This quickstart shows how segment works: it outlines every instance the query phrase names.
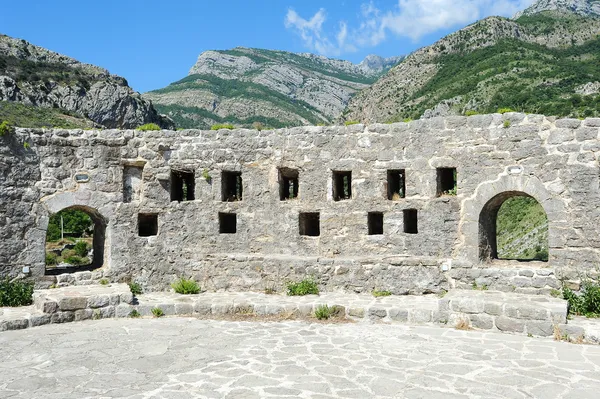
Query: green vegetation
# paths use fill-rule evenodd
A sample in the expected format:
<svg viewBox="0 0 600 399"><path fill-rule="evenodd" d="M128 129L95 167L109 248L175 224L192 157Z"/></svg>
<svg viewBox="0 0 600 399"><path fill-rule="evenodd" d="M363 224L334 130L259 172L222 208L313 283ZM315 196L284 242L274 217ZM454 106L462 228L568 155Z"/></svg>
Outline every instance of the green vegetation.
<svg viewBox="0 0 600 399"><path fill-rule="evenodd" d="M511 122L509 120L505 120L503 123L503 127L505 128L509 128L511 126Z"/></svg>
<svg viewBox="0 0 600 399"><path fill-rule="evenodd" d="M511 112L513 112L515 111L510 108L500 108L496 111L498 112L496 113L503 114Z"/></svg>
<svg viewBox="0 0 600 399"><path fill-rule="evenodd" d="M128 284L131 292L134 295L141 295L143 292L143 290L140 284L133 282Z"/></svg>
<svg viewBox="0 0 600 399"><path fill-rule="evenodd" d="M512 110L564 117L583 117L600 116L600 95L583 96L575 93L576 88L588 82L600 81L600 36L581 45L567 47L553 48L514 39L502 39L492 46L482 47L470 52L467 45L461 52L450 54L443 54L431 62L440 65L439 71L422 88L405 100L399 114L390 119L401 120L405 117L417 118L443 100L460 96L462 100L457 109L466 105L469 101L474 100L479 106L473 110L481 113L508 112ZM580 20L547 15L537 17L529 17L518 20L534 30L555 29L559 26L573 24ZM556 21L549 27L548 20Z"/></svg>
<svg viewBox="0 0 600 399"><path fill-rule="evenodd" d="M496 225L497 235L497 243L498 257L502 259L517 259L528 260L526 259L548 261L548 255L547 239L548 235L548 223L546 214L543 208L534 198L525 196L517 196L508 199L503 203L498 212Z"/></svg>
<svg viewBox="0 0 600 399"><path fill-rule="evenodd" d="M61 239L61 218L62 216L64 231L70 235L80 237L84 235L91 235L93 232L93 228L94 224L89 215L82 211L75 209L66 209L50 216L47 232L47 241L57 241Z"/></svg>
<svg viewBox="0 0 600 399"><path fill-rule="evenodd" d="M380 291L376 290L372 292L372 295L375 297L381 297L390 296L393 294L389 291Z"/></svg>
<svg viewBox="0 0 600 399"><path fill-rule="evenodd" d="M488 286L486 284L480 285L476 284L478 283L474 281L472 284L472 286L473 290L477 290L484 291L488 290Z"/></svg>
<svg viewBox="0 0 600 399"><path fill-rule="evenodd" d="M74 248L73 249L78 256L83 257L87 256L88 253L90 248L87 242L83 241L80 241L76 243Z"/></svg>
<svg viewBox="0 0 600 399"><path fill-rule="evenodd" d="M136 130L145 131L156 131L161 130L160 126L154 123L147 123L136 128Z"/></svg>
<svg viewBox="0 0 600 399"><path fill-rule="evenodd" d="M480 114L476 111L472 110L468 110L465 112L465 116L472 116Z"/></svg>
<svg viewBox="0 0 600 399"><path fill-rule="evenodd" d="M11 281L7 278L4 280L0 280L0 307L4 307L6 306L10 307L25 306L30 305L33 301L32 297L34 286L32 282L27 282L18 280L16 281Z"/></svg>
<svg viewBox="0 0 600 399"><path fill-rule="evenodd" d="M216 124L211 126L210 130L214 130L227 129L231 130L235 128L232 124Z"/></svg>
<svg viewBox="0 0 600 399"><path fill-rule="evenodd" d="M319 295L319 291L318 287L316 283L313 279L305 279L299 282L289 282L287 285L287 295L291 296Z"/></svg>
<svg viewBox="0 0 600 399"><path fill-rule="evenodd" d="M358 121L347 121L343 124L345 124L345 126L356 125L356 124L360 124L360 122Z"/></svg>
<svg viewBox="0 0 600 399"><path fill-rule="evenodd" d="M105 278L102 279L98 282L102 285L107 285L109 284L109 280Z"/></svg>
<svg viewBox="0 0 600 399"><path fill-rule="evenodd" d="M1 126L15 126L29 128L50 128L54 127L59 128L73 129L78 128L86 128L94 126L92 122L72 112L53 108L45 108L22 104L14 102L0 101L0 118L3 122L0 125L0 137L2 129ZM7 129L6 133L11 131Z"/></svg>
<svg viewBox="0 0 600 399"><path fill-rule="evenodd" d="M6 135L11 132L11 127L8 121L5 120L0 123L0 137Z"/></svg>
<svg viewBox="0 0 600 399"><path fill-rule="evenodd" d="M137 318L141 317L141 314L135 309L134 309L129 313L129 317L132 318Z"/></svg>
<svg viewBox="0 0 600 399"><path fill-rule="evenodd" d="M600 317L600 283L587 280L582 283L582 292L578 295L567 287L563 287L563 298L569 302L569 314L582 315L586 317Z"/></svg>
<svg viewBox="0 0 600 399"><path fill-rule="evenodd" d="M193 280L188 280L183 278L171 284L171 286L175 291L176 293L183 294L197 294L200 292L200 288L197 283Z"/></svg>
<svg viewBox="0 0 600 399"><path fill-rule="evenodd" d="M156 307L152 309L151 312L152 313L154 317L159 318L165 315L162 309L157 307Z"/></svg>
<svg viewBox="0 0 600 399"><path fill-rule="evenodd" d="M334 308L327 305L319 305L315 310L315 317L320 320L326 320L330 318L334 313Z"/></svg>

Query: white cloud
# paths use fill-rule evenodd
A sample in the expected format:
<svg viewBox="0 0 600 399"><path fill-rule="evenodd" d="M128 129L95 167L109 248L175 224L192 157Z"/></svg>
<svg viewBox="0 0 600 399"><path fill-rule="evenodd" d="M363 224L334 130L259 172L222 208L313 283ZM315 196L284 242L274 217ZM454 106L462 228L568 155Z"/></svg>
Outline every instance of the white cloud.
<svg viewBox="0 0 600 399"><path fill-rule="evenodd" d="M364 48L376 46L386 40L390 34L397 37L405 37L416 41L426 35L444 29L464 26L477 20L491 15L510 16L532 4L534 0L398 0L390 10L379 10L372 1L361 5L359 22L350 27L347 21L339 21L337 29L327 32L324 28L327 19L326 10L321 8L309 19L304 19L294 9L289 9L285 19L285 26L299 34L307 48L320 54L334 56Z"/></svg>

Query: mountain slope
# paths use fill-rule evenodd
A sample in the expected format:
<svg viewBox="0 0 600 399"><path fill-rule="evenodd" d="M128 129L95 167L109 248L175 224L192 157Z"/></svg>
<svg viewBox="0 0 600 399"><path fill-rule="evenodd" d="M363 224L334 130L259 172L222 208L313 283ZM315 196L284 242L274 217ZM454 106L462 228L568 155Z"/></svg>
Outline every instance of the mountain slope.
<svg viewBox="0 0 600 399"><path fill-rule="evenodd" d="M5 114L12 109L27 110L26 114L32 116L38 111L38 119L44 117L52 109L54 114L70 114L78 119L86 119L108 128L133 128L146 123L156 123L166 128L173 127L172 122L158 115L151 103L143 98L129 87L126 80L94 65L84 64L73 59L31 44L26 41L0 35L0 106ZM27 124L27 120L13 116L14 123ZM14 107L6 102L22 103L24 107Z"/></svg>
<svg viewBox="0 0 600 399"><path fill-rule="evenodd" d="M242 126L249 126L257 122L270 127L278 127L326 123L339 116L353 94L367 87L399 60L398 57L386 59L372 55L359 65L305 53L301 54L239 47L231 50L219 51L207 51L201 54L188 76L164 88L146 93L144 97L152 101L158 110L168 115L177 122L178 126L206 128L213 124L227 122Z"/></svg>
<svg viewBox="0 0 600 399"><path fill-rule="evenodd" d="M511 108L521 111L563 116L590 116L598 114L598 101L594 93L583 97L580 92L600 80L600 58L598 34L600 30L600 19L594 16L583 16L562 11L544 11L539 13L524 15L517 20L494 17L487 18L454 33L427 47L421 49L412 54L373 85L353 98L344 114L344 120L359 120L365 122L382 122L449 114L460 114L468 112L494 112L499 108Z"/></svg>
<svg viewBox="0 0 600 399"><path fill-rule="evenodd" d="M524 15L533 15L545 11L556 11L576 14L582 16L587 17L596 15L600 15L600 0L538 0L537 2L523 11L516 14L514 19L517 19Z"/></svg>

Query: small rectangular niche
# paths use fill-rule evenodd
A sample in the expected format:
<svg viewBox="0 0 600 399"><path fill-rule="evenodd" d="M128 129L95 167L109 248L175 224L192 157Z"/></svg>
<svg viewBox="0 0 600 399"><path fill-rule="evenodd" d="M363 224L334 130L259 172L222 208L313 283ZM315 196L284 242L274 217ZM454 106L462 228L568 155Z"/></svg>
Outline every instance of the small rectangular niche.
<svg viewBox="0 0 600 399"><path fill-rule="evenodd" d="M437 168L437 196L448 195L457 195L457 173L456 168Z"/></svg>
<svg viewBox="0 0 600 399"><path fill-rule="evenodd" d="M334 201L346 200L351 199L352 195L352 171L333 171L332 178L333 176L333 197Z"/></svg>
<svg viewBox="0 0 600 399"><path fill-rule="evenodd" d="M398 200L405 197L406 193L406 187L405 178L406 176L404 169L399 170L387 170L387 192L388 200Z"/></svg>
<svg viewBox="0 0 600 399"><path fill-rule="evenodd" d="M138 216L138 236L143 237L156 236L158 232L158 214L141 214L141 212Z"/></svg>
<svg viewBox="0 0 600 399"><path fill-rule="evenodd" d="M320 236L320 213L314 212L310 213L299 213L299 232L301 236L311 236L313 237Z"/></svg>
<svg viewBox="0 0 600 399"><path fill-rule="evenodd" d="M143 166L125 165L123 171L123 202L128 203L141 200L143 185L143 180L142 176L143 170Z"/></svg>
<svg viewBox="0 0 600 399"><path fill-rule="evenodd" d="M280 168L279 171L280 198L281 202L282 201L298 198L298 193L299 175L298 170L287 168Z"/></svg>
<svg viewBox="0 0 600 399"><path fill-rule="evenodd" d="M383 212L368 212L368 235L383 235Z"/></svg>
<svg viewBox="0 0 600 399"><path fill-rule="evenodd" d="M418 234L418 213L416 209L404 209L403 212L403 217L404 233L411 234Z"/></svg>
<svg viewBox="0 0 600 399"><path fill-rule="evenodd" d="M238 171L223 171L222 174L221 186L222 190L222 201L227 202L233 202L242 200L243 194L242 173Z"/></svg>
<svg viewBox="0 0 600 399"><path fill-rule="evenodd" d="M193 201L195 196L195 176L193 171L173 170L171 172L170 181L171 201Z"/></svg>
<svg viewBox="0 0 600 399"><path fill-rule="evenodd" d="M237 230L237 215L234 213L225 213L219 212L219 234L236 234Z"/></svg>

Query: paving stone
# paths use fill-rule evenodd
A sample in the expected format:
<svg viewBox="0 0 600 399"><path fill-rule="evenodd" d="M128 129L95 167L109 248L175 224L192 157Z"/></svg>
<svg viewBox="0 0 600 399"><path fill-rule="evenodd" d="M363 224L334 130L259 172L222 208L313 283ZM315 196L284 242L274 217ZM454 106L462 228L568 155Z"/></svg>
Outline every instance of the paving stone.
<svg viewBox="0 0 600 399"><path fill-rule="evenodd" d="M554 332L554 327L553 323L546 321L526 321L525 323L526 333L536 336L544 336L542 337L552 336Z"/></svg>

